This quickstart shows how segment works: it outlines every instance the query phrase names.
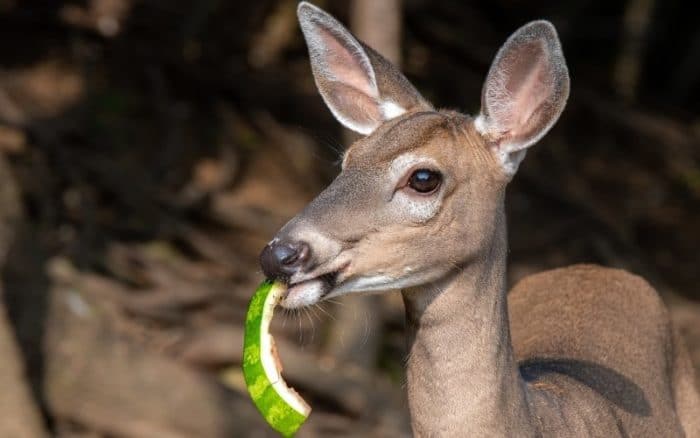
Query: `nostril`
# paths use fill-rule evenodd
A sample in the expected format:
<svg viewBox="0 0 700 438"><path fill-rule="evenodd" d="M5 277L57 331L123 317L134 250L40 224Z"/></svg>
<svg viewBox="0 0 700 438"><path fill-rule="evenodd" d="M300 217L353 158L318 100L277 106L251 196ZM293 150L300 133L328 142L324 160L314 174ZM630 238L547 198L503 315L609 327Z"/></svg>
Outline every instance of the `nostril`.
<svg viewBox="0 0 700 438"><path fill-rule="evenodd" d="M309 246L304 242L299 242L293 245L294 253L284 261L283 260L283 264L288 265L301 265L306 262L309 258L310 252Z"/></svg>
<svg viewBox="0 0 700 438"><path fill-rule="evenodd" d="M265 247L260 256L260 263L264 273L269 278L273 278L280 279L287 278L297 272L301 267L310 257L310 247L304 242L286 243L276 242Z"/></svg>
<svg viewBox="0 0 700 438"><path fill-rule="evenodd" d="M278 262L282 265L290 265L295 263L299 256L297 249L291 245L287 244L280 245L276 245L273 249L274 256Z"/></svg>

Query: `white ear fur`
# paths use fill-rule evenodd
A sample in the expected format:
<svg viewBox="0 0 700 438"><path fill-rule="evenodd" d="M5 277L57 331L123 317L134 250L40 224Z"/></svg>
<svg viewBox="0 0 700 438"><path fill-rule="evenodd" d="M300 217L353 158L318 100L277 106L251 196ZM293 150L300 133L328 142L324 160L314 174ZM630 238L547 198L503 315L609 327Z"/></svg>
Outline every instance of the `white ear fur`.
<svg viewBox="0 0 700 438"><path fill-rule="evenodd" d="M298 7L298 18L309 49L313 73L317 87L326 104L338 121L348 128L364 135L369 135L384 121L397 117L405 113L407 109L389 97L381 95L374 66L365 48L345 27L334 18L319 8L307 2L301 2Z"/></svg>
<svg viewBox="0 0 700 438"><path fill-rule="evenodd" d="M482 93L482 108L480 114L475 118L474 125L478 132L492 145L494 153L501 163L506 174L511 175L515 173L528 148L541 139L556 122L564 108L569 92L569 80L568 71L556 30L549 22L541 20L529 23L517 30L500 49L493 62L484 85Z"/></svg>

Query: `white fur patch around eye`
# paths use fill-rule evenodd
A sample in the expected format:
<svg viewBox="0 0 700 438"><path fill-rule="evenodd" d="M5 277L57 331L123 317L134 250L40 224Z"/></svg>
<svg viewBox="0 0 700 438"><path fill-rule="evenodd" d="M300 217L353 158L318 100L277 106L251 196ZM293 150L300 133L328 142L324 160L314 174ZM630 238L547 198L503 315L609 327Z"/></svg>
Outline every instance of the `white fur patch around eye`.
<svg viewBox="0 0 700 438"><path fill-rule="evenodd" d="M406 153L399 156L392 160L389 169L390 176L394 181L398 182L399 179L404 176L407 171L413 167L420 165L425 165L425 167L430 167L437 168L437 163L433 158L410 153Z"/></svg>
<svg viewBox="0 0 700 438"><path fill-rule="evenodd" d="M407 217L414 221L421 222L425 222L436 214L441 204L442 197L438 195L432 196L421 196L417 195L413 196L401 190L399 190L394 193L393 201L397 203L397 208L403 209ZM395 158L389 166L389 175L394 184L398 184L401 179L405 177L407 172L413 168L417 169L422 167L429 168L438 169L436 161L432 158L408 153Z"/></svg>
<svg viewBox="0 0 700 438"><path fill-rule="evenodd" d="M397 207L403 209L412 220L416 222L425 222L434 216L439 209L441 202L441 198L437 196L412 196L402 191L398 191L394 197L394 201L398 203Z"/></svg>

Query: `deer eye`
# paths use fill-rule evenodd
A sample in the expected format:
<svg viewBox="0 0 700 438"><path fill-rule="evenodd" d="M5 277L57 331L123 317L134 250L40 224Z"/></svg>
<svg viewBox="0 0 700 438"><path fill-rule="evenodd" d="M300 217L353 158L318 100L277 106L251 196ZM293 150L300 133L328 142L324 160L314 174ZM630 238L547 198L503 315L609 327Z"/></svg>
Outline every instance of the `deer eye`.
<svg viewBox="0 0 700 438"><path fill-rule="evenodd" d="M442 175L438 172L428 169L418 169L411 174L408 180L408 187L421 194L430 194L436 191L442 180Z"/></svg>

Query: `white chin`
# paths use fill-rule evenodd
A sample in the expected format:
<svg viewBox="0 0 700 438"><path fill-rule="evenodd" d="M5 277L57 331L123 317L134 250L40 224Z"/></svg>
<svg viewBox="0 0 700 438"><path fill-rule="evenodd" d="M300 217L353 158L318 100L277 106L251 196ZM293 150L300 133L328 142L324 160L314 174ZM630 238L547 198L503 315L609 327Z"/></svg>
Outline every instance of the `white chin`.
<svg viewBox="0 0 700 438"><path fill-rule="evenodd" d="M325 285L322 280L315 279L295 284L290 286L285 296L280 302L280 306L290 309L303 307L315 304L322 298L326 289Z"/></svg>

